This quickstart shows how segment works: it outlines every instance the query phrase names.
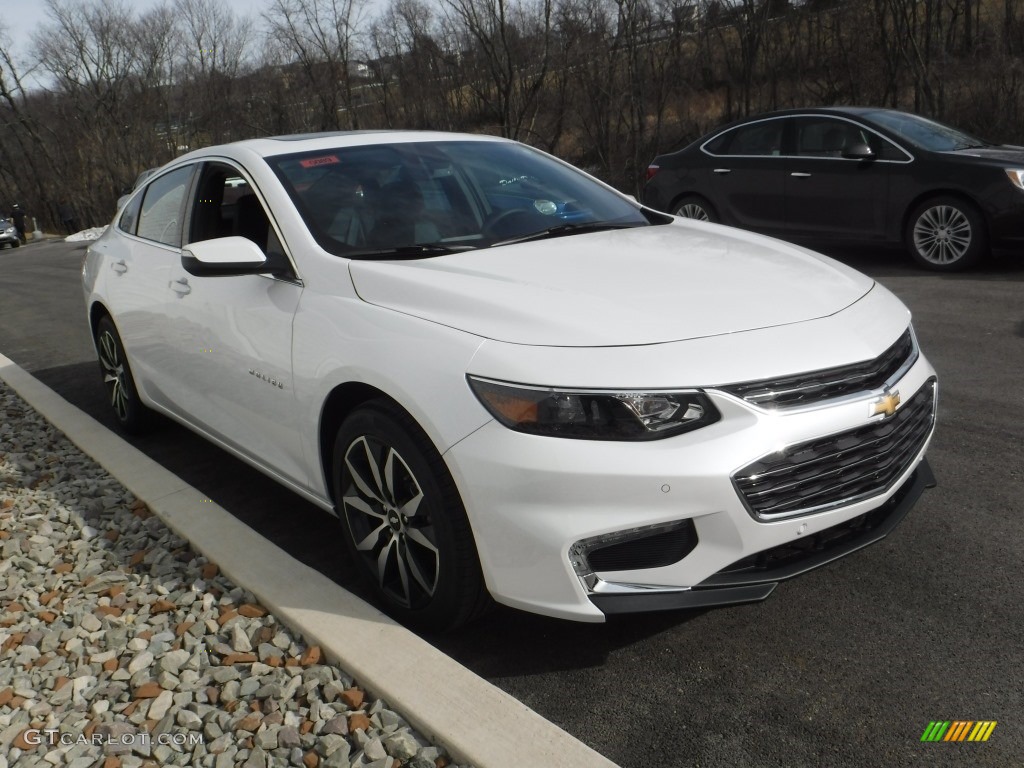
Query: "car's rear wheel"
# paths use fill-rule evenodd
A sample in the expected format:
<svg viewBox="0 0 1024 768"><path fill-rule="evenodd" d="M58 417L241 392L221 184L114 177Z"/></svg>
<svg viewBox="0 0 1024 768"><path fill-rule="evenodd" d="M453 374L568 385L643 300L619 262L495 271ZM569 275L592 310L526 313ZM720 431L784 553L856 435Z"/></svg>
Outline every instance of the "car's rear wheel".
<svg viewBox="0 0 1024 768"><path fill-rule="evenodd" d="M718 217L714 209L708 201L697 195L689 195L677 201L673 209L674 215L685 218L709 222L718 222Z"/></svg>
<svg viewBox="0 0 1024 768"><path fill-rule="evenodd" d="M112 321L108 316L103 316L96 325L95 339L101 372L109 403L121 429L130 434L141 434L153 427L154 413L140 401L135 383L118 333Z"/></svg>
<svg viewBox="0 0 1024 768"><path fill-rule="evenodd" d="M941 196L924 201L912 213L908 220L905 239L912 256L917 263L926 268L937 271L957 271L966 269L979 263L987 252L987 232L984 218L975 206L957 197Z"/></svg>
<svg viewBox="0 0 1024 768"><path fill-rule="evenodd" d="M405 412L383 398L360 407L341 423L334 445L333 482L336 504L346 547L363 580L383 609L400 621L427 630L453 629L472 619L489 604L472 535L461 498L444 461L420 427Z"/></svg>

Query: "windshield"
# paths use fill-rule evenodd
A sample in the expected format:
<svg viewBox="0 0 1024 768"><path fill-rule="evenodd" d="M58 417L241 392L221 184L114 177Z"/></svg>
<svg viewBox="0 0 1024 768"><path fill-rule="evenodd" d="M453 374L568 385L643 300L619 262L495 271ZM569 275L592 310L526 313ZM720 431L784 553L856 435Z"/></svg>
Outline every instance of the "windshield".
<svg viewBox="0 0 1024 768"><path fill-rule="evenodd" d="M511 142L465 141L402 143L347 147L273 157L266 159L284 185L313 236L326 251L351 258L417 258L493 246L535 237L556 236L599 229L649 225L650 221L637 206L574 169L524 145Z"/></svg>
<svg viewBox="0 0 1024 768"><path fill-rule="evenodd" d="M930 151L949 151L990 146L988 142L954 128L916 115L892 111L879 111L869 115L874 121L917 146Z"/></svg>

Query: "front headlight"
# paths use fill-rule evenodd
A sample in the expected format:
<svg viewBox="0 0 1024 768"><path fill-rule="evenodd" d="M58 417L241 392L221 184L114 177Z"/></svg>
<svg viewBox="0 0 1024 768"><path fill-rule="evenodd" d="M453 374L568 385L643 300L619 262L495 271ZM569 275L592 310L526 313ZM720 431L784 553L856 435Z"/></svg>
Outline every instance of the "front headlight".
<svg viewBox="0 0 1024 768"><path fill-rule="evenodd" d="M1024 190L1024 169L1004 169L1011 182L1017 187Z"/></svg>
<svg viewBox="0 0 1024 768"><path fill-rule="evenodd" d="M495 419L511 429L530 434L579 439L631 441L640 441L667 438L711 424L720 419L720 414L705 393L689 390L669 391L573 390L515 384L468 376L468 381L474 393Z"/></svg>

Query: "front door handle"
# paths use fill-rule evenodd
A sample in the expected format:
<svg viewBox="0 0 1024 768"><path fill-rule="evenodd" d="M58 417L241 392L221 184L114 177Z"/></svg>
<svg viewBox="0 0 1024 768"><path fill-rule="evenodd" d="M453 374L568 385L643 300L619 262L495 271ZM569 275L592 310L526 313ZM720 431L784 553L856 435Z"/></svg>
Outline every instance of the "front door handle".
<svg viewBox="0 0 1024 768"><path fill-rule="evenodd" d="M118 274L124 274L128 269L126 262L122 259L111 263L111 268Z"/></svg>
<svg viewBox="0 0 1024 768"><path fill-rule="evenodd" d="M186 278L182 278L172 282L170 286L173 290L181 296L188 295L191 291L191 289Z"/></svg>
<svg viewBox="0 0 1024 768"><path fill-rule="evenodd" d="M716 174L729 174L732 170L728 168L717 168L712 170Z"/></svg>
<svg viewBox="0 0 1024 768"><path fill-rule="evenodd" d="M811 177L812 174L808 173L800 172L793 172L790 174L792 177L803 178Z"/></svg>

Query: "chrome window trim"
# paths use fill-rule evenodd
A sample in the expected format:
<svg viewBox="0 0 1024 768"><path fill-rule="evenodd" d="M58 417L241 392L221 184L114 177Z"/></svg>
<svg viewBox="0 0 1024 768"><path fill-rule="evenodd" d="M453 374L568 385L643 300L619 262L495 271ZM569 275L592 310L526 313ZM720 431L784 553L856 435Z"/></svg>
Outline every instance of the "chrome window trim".
<svg viewBox="0 0 1024 768"><path fill-rule="evenodd" d="M826 160L858 163L863 161L858 159L837 157L822 157L818 156L781 154L777 155L743 155L715 154L706 149L707 145L727 133L755 123L796 118L826 118L840 120L853 124L875 135L907 156L907 160L889 160L878 158L871 162L904 165L913 163L916 158L912 153L871 127L854 119L842 115L807 113L768 117L743 123L721 131L716 134L701 144L700 151L710 157L718 159L725 158L741 158L745 159L772 158L804 160Z"/></svg>

